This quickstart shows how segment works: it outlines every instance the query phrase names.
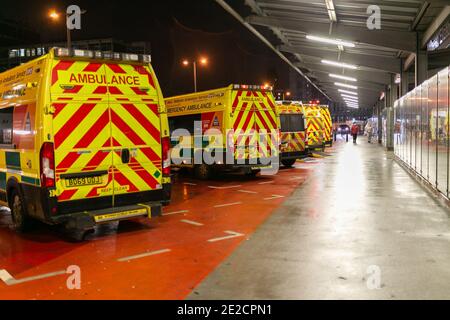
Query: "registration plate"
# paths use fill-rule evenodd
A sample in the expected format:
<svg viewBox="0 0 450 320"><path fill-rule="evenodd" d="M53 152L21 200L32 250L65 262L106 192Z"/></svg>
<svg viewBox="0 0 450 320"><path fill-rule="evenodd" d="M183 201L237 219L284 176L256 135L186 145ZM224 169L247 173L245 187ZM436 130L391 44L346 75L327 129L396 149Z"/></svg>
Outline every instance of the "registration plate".
<svg viewBox="0 0 450 320"><path fill-rule="evenodd" d="M66 178L65 181L66 187L77 187L81 186L94 185L101 184L102 182L102 177L100 176L92 176L90 177L82 177L70 178Z"/></svg>

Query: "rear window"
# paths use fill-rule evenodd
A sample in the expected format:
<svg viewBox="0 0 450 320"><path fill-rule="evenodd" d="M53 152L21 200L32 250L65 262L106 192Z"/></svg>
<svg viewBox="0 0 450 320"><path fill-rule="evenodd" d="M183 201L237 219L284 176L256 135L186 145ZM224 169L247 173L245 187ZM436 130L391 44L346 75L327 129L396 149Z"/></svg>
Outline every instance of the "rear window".
<svg viewBox="0 0 450 320"><path fill-rule="evenodd" d="M280 116L281 128L281 132L292 132L305 131L304 120L304 118L302 114L281 114Z"/></svg>
<svg viewBox="0 0 450 320"><path fill-rule="evenodd" d="M196 114L192 115L178 116L173 117L169 117L169 128L171 132L172 132L177 129L184 129L188 130L190 134L194 135L194 127L195 121L201 121L201 114Z"/></svg>

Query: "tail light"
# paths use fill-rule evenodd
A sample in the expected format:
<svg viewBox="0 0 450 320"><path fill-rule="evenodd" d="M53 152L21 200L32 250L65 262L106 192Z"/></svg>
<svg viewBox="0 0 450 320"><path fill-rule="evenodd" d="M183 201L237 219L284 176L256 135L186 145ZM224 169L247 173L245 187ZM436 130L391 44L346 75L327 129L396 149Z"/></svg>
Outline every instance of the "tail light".
<svg viewBox="0 0 450 320"><path fill-rule="evenodd" d="M40 153L40 169L41 187L55 187L55 167L54 150L53 143L49 142L44 142L41 148Z"/></svg>
<svg viewBox="0 0 450 320"><path fill-rule="evenodd" d="M165 137L163 138L162 139L162 174L165 176L169 176L170 174L170 155L169 157L170 149L170 139L169 137Z"/></svg>

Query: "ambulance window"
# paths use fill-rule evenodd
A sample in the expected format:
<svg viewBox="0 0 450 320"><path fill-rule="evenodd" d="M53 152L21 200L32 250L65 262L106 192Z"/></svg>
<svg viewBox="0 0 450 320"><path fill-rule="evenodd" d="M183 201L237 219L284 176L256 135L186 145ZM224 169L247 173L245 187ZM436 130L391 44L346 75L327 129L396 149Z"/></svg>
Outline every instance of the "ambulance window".
<svg viewBox="0 0 450 320"><path fill-rule="evenodd" d="M6 108L0 109L0 144L5 145L10 145L12 144L12 140L13 118L13 113L14 107L8 107L10 108Z"/></svg>
<svg viewBox="0 0 450 320"><path fill-rule="evenodd" d="M290 132L289 117L291 116L286 114L281 114L280 116L281 128L281 132Z"/></svg>
<svg viewBox="0 0 450 320"><path fill-rule="evenodd" d="M171 132L172 132L177 129L184 129L188 130L190 134L194 134L194 125L195 121L196 121L200 122L200 127L201 129L201 114L196 114L194 115L190 115L171 117L169 119L169 128Z"/></svg>
<svg viewBox="0 0 450 320"><path fill-rule="evenodd" d="M305 130L304 125L303 115L299 114L297 115L292 115L290 119L290 127L292 131L303 131Z"/></svg>

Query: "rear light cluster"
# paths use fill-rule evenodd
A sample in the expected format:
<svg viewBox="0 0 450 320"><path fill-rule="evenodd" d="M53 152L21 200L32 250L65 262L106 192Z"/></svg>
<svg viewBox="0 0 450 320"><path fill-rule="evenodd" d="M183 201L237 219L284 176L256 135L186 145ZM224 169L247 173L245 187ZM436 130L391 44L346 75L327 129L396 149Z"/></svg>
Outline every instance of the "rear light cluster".
<svg viewBox="0 0 450 320"><path fill-rule="evenodd" d="M170 139L169 137L166 137L162 138L162 174L165 176L169 176L171 171L170 164L170 155L169 157L170 149Z"/></svg>
<svg viewBox="0 0 450 320"><path fill-rule="evenodd" d="M54 55L57 57L77 57L93 59L115 60L120 61L125 61L147 63L151 63L151 56L149 55L128 53L108 52L97 51L77 49L59 48L54 48Z"/></svg>
<svg viewBox="0 0 450 320"><path fill-rule="evenodd" d="M238 90L243 90L241 89L250 90L266 90L271 91L273 88L271 86L251 85L246 85L234 84L233 87L233 89Z"/></svg>
<svg viewBox="0 0 450 320"><path fill-rule="evenodd" d="M45 142L42 146L40 152L40 169L41 187L55 187L55 167L54 150L53 143L49 142Z"/></svg>

